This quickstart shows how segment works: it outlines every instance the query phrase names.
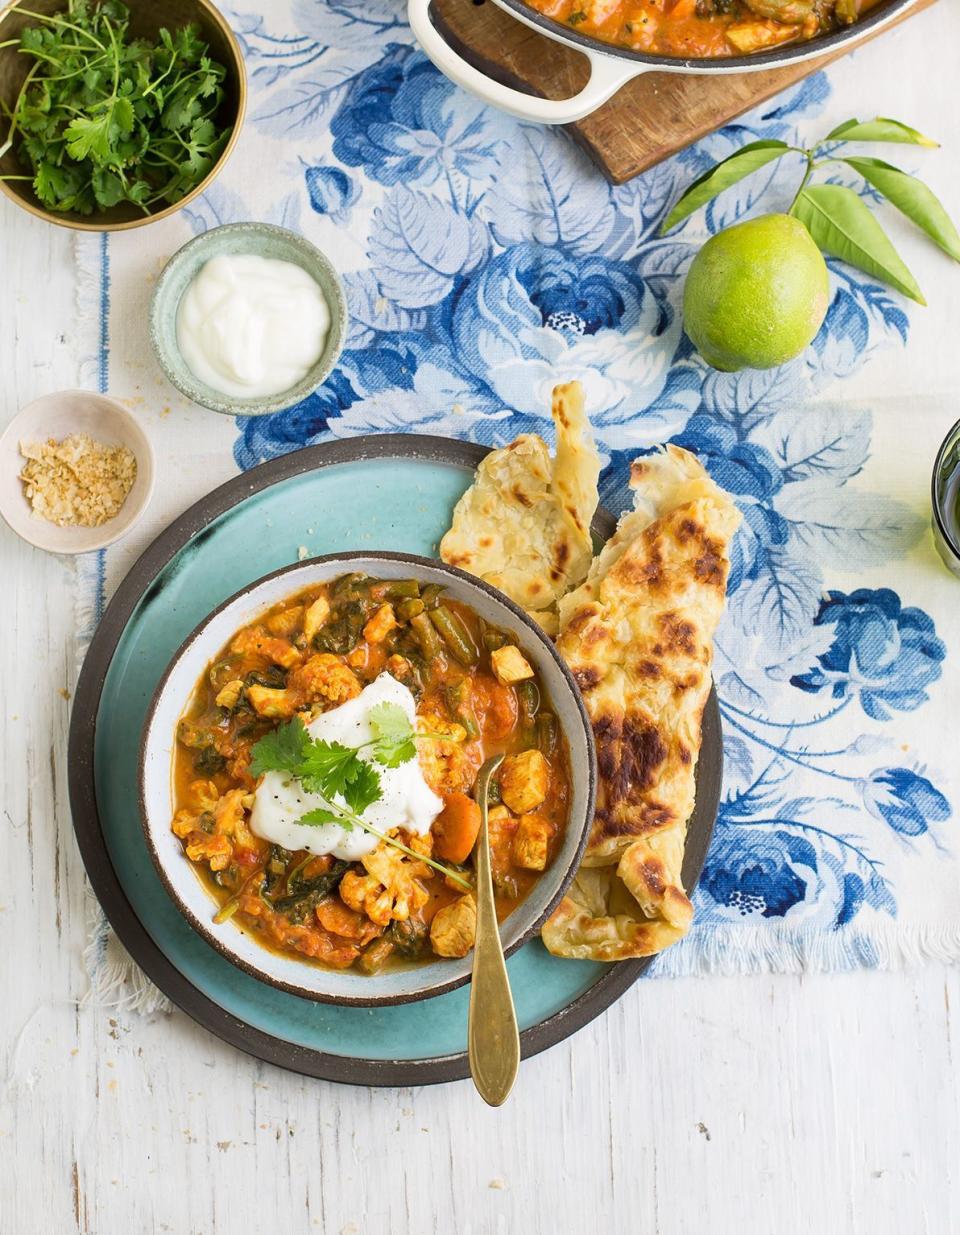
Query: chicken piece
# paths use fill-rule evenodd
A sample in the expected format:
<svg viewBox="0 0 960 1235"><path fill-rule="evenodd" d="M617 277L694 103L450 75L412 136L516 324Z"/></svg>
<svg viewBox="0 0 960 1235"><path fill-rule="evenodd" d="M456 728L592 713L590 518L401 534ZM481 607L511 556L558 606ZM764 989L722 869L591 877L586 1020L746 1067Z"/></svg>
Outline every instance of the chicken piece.
<svg viewBox="0 0 960 1235"><path fill-rule="evenodd" d="M509 645L490 652L491 667L498 681L503 685L510 685L534 677L534 672L526 659L516 646Z"/></svg>
<svg viewBox="0 0 960 1235"><path fill-rule="evenodd" d="M541 816L534 814L526 814L521 817L513 840L512 857L514 865L529 870L542 871L546 869L549 852L549 843L554 831L552 824Z"/></svg>
<svg viewBox="0 0 960 1235"><path fill-rule="evenodd" d="M208 861L211 871L223 870L229 865L233 857L233 847L228 837L223 835L209 834L195 830L188 835L185 850L187 857L192 861Z"/></svg>
<svg viewBox="0 0 960 1235"><path fill-rule="evenodd" d="M234 710L240 702L244 689L244 683L242 679L233 679L225 684L216 696L216 705L228 711Z"/></svg>
<svg viewBox="0 0 960 1235"><path fill-rule="evenodd" d="M292 672L288 684L288 689L306 700L323 698L335 703L340 703L358 696L362 688L356 676L340 657L330 653L320 653L311 656L307 661Z"/></svg>
<svg viewBox="0 0 960 1235"><path fill-rule="evenodd" d="M524 814L534 810L545 800L549 786L550 766L543 754L537 749L531 749L506 757L500 772L500 787L503 802L516 814Z"/></svg>
<svg viewBox="0 0 960 1235"><path fill-rule="evenodd" d="M431 925L430 936L432 948L437 955L452 958L463 958L474 946L476 935L477 911L473 894L467 893L452 903L439 910L434 917Z"/></svg>
<svg viewBox="0 0 960 1235"><path fill-rule="evenodd" d="M257 656L262 657L284 668L290 668L300 661L300 653L288 640L270 635L264 627L259 625L242 630L233 640L230 650L236 654L250 657Z"/></svg>
<svg viewBox="0 0 960 1235"><path fill-rule="evenodd" d="M315 636L326 622L330 614L330 605L326 595L320 594L305 611L303 622L303 633L307 643L312 643Z"/></svg>
<svg viewBox="0 0 960 1235"><path fill-rule="evenodd" d="M280 689L251 685L247 690L247 697L251 705L259 715L272 719L289 719L297 711L299 704L298 696L288 689Z"/></svg>
<svg viewBox="0 0 960 1235"><path fill-rule="evenodd" d="M373 644L382 642L390 632L399 625L394 613L393 606L388 602L379 607L365 625L363 631L364 639L369 643Z"/></svg>
<svg viewBox="0 0 960 1235"><path fill-rule="evenodd" d="M402 852L382 842L376 849L361 858L361 862L367 872L379 881L390 895L391 899L390 917L395 920L403 921L422 908L428 899L428 893L418 880L431 877L431 869L424 863L409 859Z"/></svg>
<svg viewBox="0 0 960 1235"><path fill-rule="evenodd" d="M266 619L266 625L271 634L291 639L296 635L300 628L304 613L303 605L296 605L285 609L278 613L272 615Z"/></svg>
<svg viewBox="0 0 960 1235"><path fill-rule="evenodd" d="M339 893L344 904L355 911L363 913L374 923L380 926L387 926L392 919L393 897L374 875L361 875L353 871L347 871L340 883Z"/></svg>
<svg viewBox="0 0 960 1235"><path fill-rule="evenodd" d="M401 655L397 654L392 654L388 659L385 666L386 671L399 681L404 682L410 677L412 668L409 661Z"/></svg>
<svg viewBox="0 0 960 1235"><path fill-rule="evenodd" d="M505 886L513 863L513 841L519 825L518 819L502 804L491 809L488 814L488 829L492 878L498 888Z"/></svg>

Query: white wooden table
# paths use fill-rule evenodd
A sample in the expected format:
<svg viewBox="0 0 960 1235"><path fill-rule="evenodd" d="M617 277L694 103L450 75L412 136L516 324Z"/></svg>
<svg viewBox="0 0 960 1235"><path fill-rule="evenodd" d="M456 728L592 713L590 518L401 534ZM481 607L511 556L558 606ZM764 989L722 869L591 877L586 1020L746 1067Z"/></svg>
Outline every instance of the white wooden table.
<svg viewBox="0 0 960 1235"><path fill-rule="evenodd" d="M496 1113L483 1106L467 1082L435 1088L374 1091L306 1080L253 1061L209 1036L179 1012L150 1019L78 1004L87 987L81 961L87 909L83 870L72 833L66 790L67 690L74 678L72 567L29 547L0 525L0 576L2 580L0 924L5 924L0 1008L0 1231L4 1235L142 1235L321 1231L333 1235L486 1235L523 1231L525 1235L731 1233L838 1235L949 1235L960 1230L960 1100L953 1057L960 1059L960 971L932 965L914 972L642 982L598 1022L525 1066L510 1105ZM76 384L71 238L0 201L0 425L37 394Z"/></svg>

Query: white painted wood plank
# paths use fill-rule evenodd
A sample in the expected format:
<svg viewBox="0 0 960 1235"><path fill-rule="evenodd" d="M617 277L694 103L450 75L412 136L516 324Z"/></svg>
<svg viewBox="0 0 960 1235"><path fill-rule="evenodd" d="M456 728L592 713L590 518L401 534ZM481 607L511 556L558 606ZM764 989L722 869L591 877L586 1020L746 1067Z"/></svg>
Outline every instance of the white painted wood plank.
<svg viewBox="0 0 960 1235"><path fill-rule="evenodd" d="M934 966L912 973L645 982L577 1038L525 1064L511 1104L497 1113L482 1106L467 1083L420 1090L362 1090L306 1080L250 1060L207 1035L180 1013L148 1019L75 1004L86 988L79 958L85 939L83 871L72 836L65 793L67 703L57 691L72 680L72 580L69 565L24 546L4 527L0 529L0 565L7 632L0 650L2 795L0 922L6 925L0 1029L0 1233L106 1234L319 1231L333 1235L490 1235L502 1232L560 1235L587 1230L665 1234L816 1231L817 1235L943 1235L960 1230L960 1107L954 1059L960 1058L960 972ZM0 423L40 392L74 384L70 237L0 204L0 257L5 297L0 308Z"/></svg>

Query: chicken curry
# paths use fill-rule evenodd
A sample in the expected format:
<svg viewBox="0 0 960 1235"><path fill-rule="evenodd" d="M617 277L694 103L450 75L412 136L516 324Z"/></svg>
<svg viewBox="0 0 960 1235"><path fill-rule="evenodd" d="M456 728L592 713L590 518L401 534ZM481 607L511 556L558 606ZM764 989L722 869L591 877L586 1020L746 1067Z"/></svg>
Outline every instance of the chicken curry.
<svg viewBox="0 0 960 1235"><path fill-rule="evenodd" d="M174 756L175 835L219 905L215 920L232 917L266 946L335 968L367 972L432 956L463 957L473 945L476 917L472 853L479 827L479 809L471 795L480 765L493 753L506 754L493 790L490 835L497 910L501 921L524 899L556 855L566 825L570 784L566 743L536 673L514 639L432 584L351 574L291 596L237 633L209 666L179 724Z"/></svg>
<svg viewBox="0 0 960 1235"><path fill-rule="evenodd" d="M710 58L749 54L792 42L807 40L855 22L879 0L526 0L530 7L580 33L636 51L685 58Z"/></svg>

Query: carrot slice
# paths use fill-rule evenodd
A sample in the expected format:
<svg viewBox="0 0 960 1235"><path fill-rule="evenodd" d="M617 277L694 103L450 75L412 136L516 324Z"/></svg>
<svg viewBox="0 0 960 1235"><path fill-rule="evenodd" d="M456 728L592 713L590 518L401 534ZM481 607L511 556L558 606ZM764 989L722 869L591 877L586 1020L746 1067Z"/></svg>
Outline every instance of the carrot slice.
<svg viewBox="0 0 960 1235"><path fill-rule="evenodd" d="M465 862L474 848L480 828L480 810L478 804L462 792L456 791L446 795L444 808L431 827L434 840L434 855L457 864Z"/></svg>

